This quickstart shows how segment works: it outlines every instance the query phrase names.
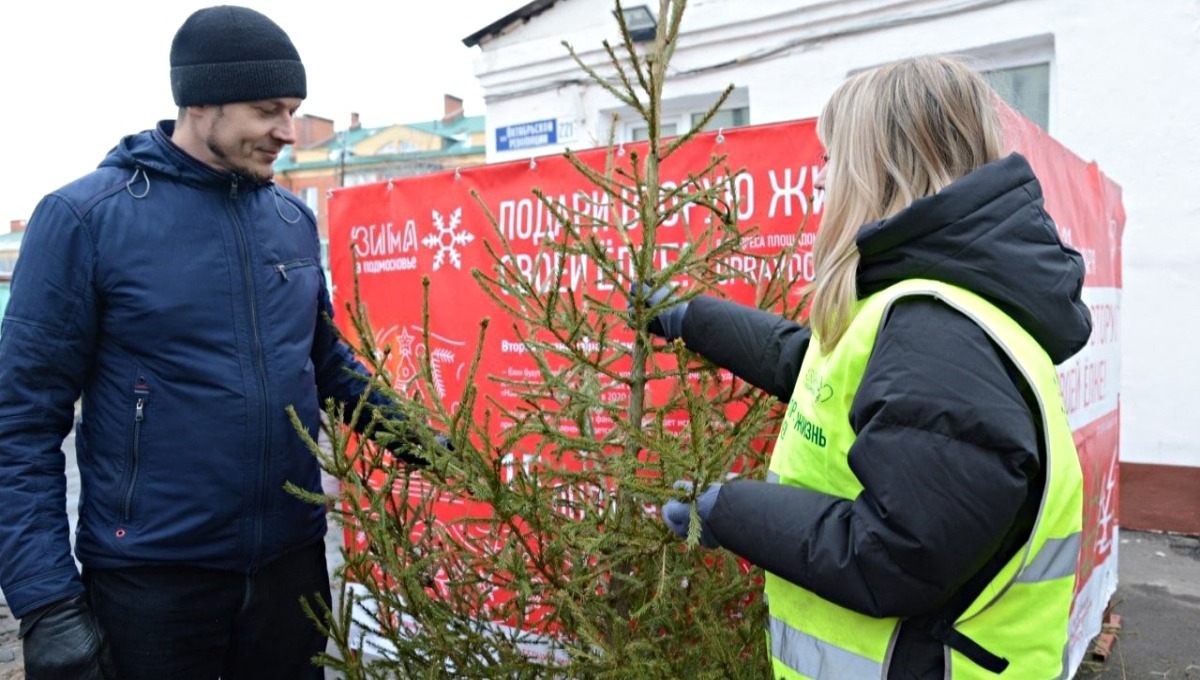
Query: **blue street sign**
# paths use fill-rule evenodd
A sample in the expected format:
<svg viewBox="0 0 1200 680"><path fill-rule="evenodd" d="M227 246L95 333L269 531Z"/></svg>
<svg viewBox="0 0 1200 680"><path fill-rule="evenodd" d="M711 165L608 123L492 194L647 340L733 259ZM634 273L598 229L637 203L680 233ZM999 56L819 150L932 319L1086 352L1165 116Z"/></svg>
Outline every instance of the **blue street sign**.
<svg viewBox="0 0 1200 680"><path fill-rule="evenodd" d="M557 123L555 119L546 119L507 126L496 129L496 151L503 151L517 150L557 144L558 138Z"/></svg>

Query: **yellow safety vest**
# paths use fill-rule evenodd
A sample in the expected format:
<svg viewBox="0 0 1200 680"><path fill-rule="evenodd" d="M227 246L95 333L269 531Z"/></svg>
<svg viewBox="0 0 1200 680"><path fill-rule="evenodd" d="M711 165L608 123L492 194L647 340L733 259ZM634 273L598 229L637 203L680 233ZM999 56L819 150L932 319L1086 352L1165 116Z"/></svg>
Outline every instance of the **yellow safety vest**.
<svg viewBox="0 0 1200 680"><path fill-rule="evenodd" d="M856 437L847 416L872 352L880 323L896 300L908 296L931 296L958 310L983 328L1020 371L1036 396L1044 429L1047 481L1032 536L954 623L951 635L961 635L1009 663L1001 677L1017 680L1046 680L1068 677L1068 629L1081 543L1082 507L1082 474L1052 360L1030 335L1009 317L975 293L936 281L909 279L860 301L847 332L834 350L825 356L814 333L776 443L768 476L769 481L802 487L849 499L857 497L863 487L848 465L848 452ZM840 680L886 678L900 619L871 617L843 608L769 572L764 583L770 616L767 639L776 679ZM998 677L948 646L948 678L955 680Z"/></svg>

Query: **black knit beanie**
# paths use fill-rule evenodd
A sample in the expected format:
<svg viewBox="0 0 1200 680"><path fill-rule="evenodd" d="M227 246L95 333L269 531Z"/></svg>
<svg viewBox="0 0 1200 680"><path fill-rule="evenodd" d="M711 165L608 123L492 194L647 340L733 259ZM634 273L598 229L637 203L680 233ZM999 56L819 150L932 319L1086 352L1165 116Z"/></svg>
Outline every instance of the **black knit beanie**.
<svg viewBox="0 0 1200 680"><path fill-rule="evenodd" d="M287 34L271 19L252 9L235 6L216 6L199 10L190 15L177 32L173 40L170 55L172 93L177 106L212 105L288 97L304 99L306 95L306 74L298 53Z"/></svg>

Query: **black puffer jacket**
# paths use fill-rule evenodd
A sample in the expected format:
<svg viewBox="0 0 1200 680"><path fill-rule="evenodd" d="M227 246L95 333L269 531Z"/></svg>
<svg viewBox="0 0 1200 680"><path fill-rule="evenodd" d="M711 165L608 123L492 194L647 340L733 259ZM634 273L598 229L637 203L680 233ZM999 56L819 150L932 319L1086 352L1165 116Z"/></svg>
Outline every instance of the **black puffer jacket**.
<svg viewBox="0 0 1200 680"><path fill-rule="evenodd" d="M865 489L856 499L848 500L803 489L751 481L735 481L724 486L708 522L722 546L828 600L869 616L905 618L888 678L943 678L942 645L925 632L931 619L953 618L1029 536L1044 484L1038 420L1029 387L979 326L948 306L931 298L912 298L896 304L883 325L848 419L857 435L848 462ZM864 297L905 279L928 278L966 288L986 297L1029 332L1058 364L1084 347L1091 332L1090 311L1080 299L1085 269L1080 254L1062 243L1044 207L1040 186L1026 160L1015 154L981 168L888 219L862 227L857 239L862 258L858 275L859 294ZM808 329L773 314L716 298L700 297L689 305L682 331L688 347L786 402L791 396L810 337Z"/></svg>

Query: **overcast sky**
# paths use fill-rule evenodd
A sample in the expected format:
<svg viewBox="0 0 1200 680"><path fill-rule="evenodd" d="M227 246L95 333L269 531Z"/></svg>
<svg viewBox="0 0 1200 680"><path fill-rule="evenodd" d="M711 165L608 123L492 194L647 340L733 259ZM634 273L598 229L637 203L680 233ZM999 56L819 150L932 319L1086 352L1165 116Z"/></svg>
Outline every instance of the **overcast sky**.
<svg viewBox="0 0 1200 680"><path fill-rule="evenodd" d="M4 155L0 162L0 232L7 231L11 219L27 219L42 196L94 168L121 136L152 127L157 120L176 116L169 83L169 48L174 33L190 12L221 0L107 0L65 3L36 0L0 4L0 118ZM443 115L443 93L464 98L467 116L484 113L473 64L479 48L465 48L461 39L525 4L528 0L346 0L308 3L295 0L234 0L270 16L289 33L306 66L309 96L299 112L334 119L339 129L347 125L351 112L358 112L364 126L432 120Z"/></svg>

